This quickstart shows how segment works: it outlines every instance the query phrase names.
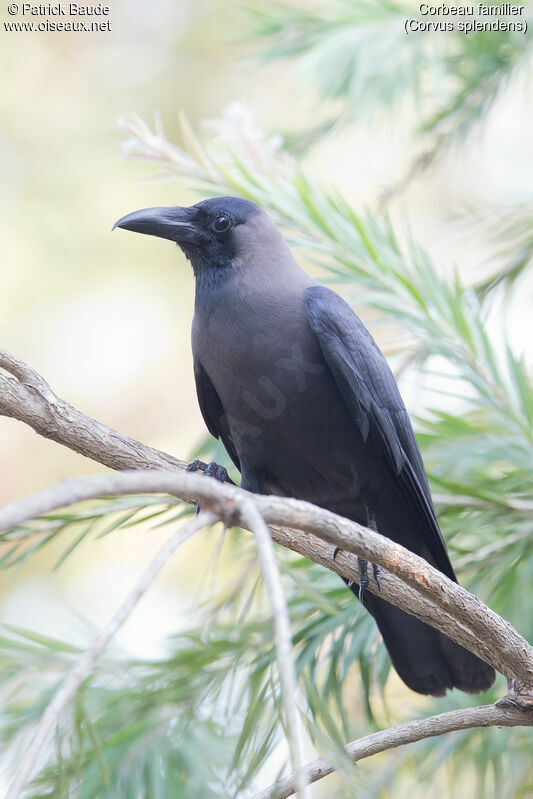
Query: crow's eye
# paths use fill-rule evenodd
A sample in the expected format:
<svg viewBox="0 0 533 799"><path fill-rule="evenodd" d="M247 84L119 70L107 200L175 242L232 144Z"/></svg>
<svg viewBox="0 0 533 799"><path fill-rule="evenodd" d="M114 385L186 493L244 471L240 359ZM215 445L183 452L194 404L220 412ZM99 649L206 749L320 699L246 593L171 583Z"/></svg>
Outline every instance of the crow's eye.
<svg viewBox="0 0 533 799"><path fill-rule="evenodd" d="M213 228L217 233L221 233L227 231L231 225L231 221L229 217L225 215L219 215L215 220L213 224Z"/></svg>

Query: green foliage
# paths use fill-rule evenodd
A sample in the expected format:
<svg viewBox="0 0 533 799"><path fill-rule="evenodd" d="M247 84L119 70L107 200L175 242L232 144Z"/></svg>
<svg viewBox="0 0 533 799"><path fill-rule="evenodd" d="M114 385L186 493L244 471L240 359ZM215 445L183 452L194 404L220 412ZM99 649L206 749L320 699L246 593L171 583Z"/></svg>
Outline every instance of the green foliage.
<svg viewBox="0 0 533 799"><path fill-rule="evenodd" d="M39 774L28 796L126 797L131 796L241 796L280 740L279 716L280 694L271 623L250 537L239 533L239 545L229 542L231 560L239 563L239 577L220 598L190 613L188 627L168 643L169 656L156 660L134 660L116 650L108 651L61 722L49 765ZM361 612L336 575L280 551L294 638L297 672L307 701L309 734L338 760L338 748L344 739L362 733L364 716L374 725L370 704L371 688L384 689L389 667L384 649L377 641L374 626L368 615ZM78 650L34 633L13 629L10 636L0 639L4 713L0 722L0 741L4 748L18 744L21 735L34 724ZM360 688L354 678L354 660L365 664L365 679ZM341 757L340 768L354 779L353 765ZM93 508L95 516L109 503ZM357 714L348 712L352 706L359 707Z"/></svg>
<svg viewBox="0 0 533 799"><path fill-rule="evenodd" d="M159 124L155 133L139 118L129 124L128 154L147 157L203 195L234 193L257 202L274 216L299 254L352 301L373 311L372 323L391 326L403 360L396 363L411 381L428 389L418 409L418 435L435 496L439 518L461 580L531 639L533 624L526 601L533 578L531 525L533 514L533 386L523 358L508 347L504 328L491 317L494 297L531 266L531 207L509 216L499 228L498 249L507 253L503 274L477 286L465 286L457 274L441 272L408 233L367 209L355 209L334 190L320 186L281 144L255 128L237 106L200 142L182 119L183 147L167 142ZM271 764L284 758L279 717L280 691L271 626L251 536L238 530L227 533L220 557L231 559L233 576L188 615L186 626L169 643L166 657L137 661L114 649L108 651L63 719L45 765L27 796L123 799L127 797L245 796L276 777ZM389 678L389 662L374 625L335 574L278 549L291 619L300 689L308 736L341 770L335 795L353 796L359 785L367 797L388 797L392 781L398 798L426 790L459 793L513 799L530 791L531 730L474 730L422 742L382 756L377 769L365 761L355 769L342 752L342 742L394 722L479 702L461 695L417 704ZM371 116L415 99L421 108L420 125L436 147L451 133L463 134L484 115L530 47L530 38L495 34L405 37L400 22L413 8L385 0L379 3L336 2L307 9L287 4L261 6L248 12L256 45L268 59L294 58L301 79L315 83L322 98L339 104L333 120L364 112ZM136 497L100 501L34 521L3 534L0 568L19 567L54 539L64 543L58 567L73 549L124 527L172 525L188 511L169 497ZM4 712L0 718L0 741L11 752L26 738L76 653L71 646L14 630L0 642ZM194 456L228 462L218 443L206 438ZM502 679L484 700L491 701L505 690ZM328 131L327 121L314 131L318 138ZM387 702L389 690L396 690L395 702Z"/></svg>
<svg viewBox="0 0 533 799"><path fill-rule="evenodd" d="M496 216L496 220L486 221L484 227L489 229L489 233L495 247L494 260L498 270L486 279L485 285L479 287L486 291L504 284L510 287L527 271L533 258L533 201L523 201L502 209L493 209L492 216Z"/></svg>
<svg viewBox="0 0 533 799"><path fill-rule="evenodd" d="M71 538L67 547L53 568L59 568L66 559L78 546L91 537L101 538L112 533L120 527L129 527L142 522L148 522L166 513L165 522L170 518L167 511L177 504L175 498L169 496L162 508L160 497L136 495L138 496L102 499L102 504L96 507L89 503L86 509L67 510L36 518L0 534L0 541L4 546L0 561L0 568L22 567L30 558L48 544L67 532ZM187 508L181 507L170 515L171 522L182 517L187 513Z"/></svg>
<svg viewBox="0 0 533 799"><path fill-rule="evenodd" d="M248 34L256 46L255 53L270 61L296 57L297 76L302 83L312 85L323 99L344 101L341 108L368 117L385 109L395 109L399 101L421 91L421 68L430 66L434 60L434 48L428 47L426 37L417 37L412 40L405 36L403 22L408 14L407 6L398 2L320 3L313 7L279 3L246 8L249 25Z"/></svg>
<svg viewBox="0 0 533 799"><path fill-rule="evenodd" d="M391 0L355 3L348 0L338 0L334 3L319 2L310 6L291 3L274 3L247 8L248 36L254 44L254 53L271 62L289 58L294 60L297 80L316 89L320 99L340 101L340 110L332 117L331 126L340 119L360 122L378 115L397 114L401 106L408 105L417 114L419 131L426 134L433 150L457 138L463 138L477 121L485 116L517 66L526 60L531 51L531 33L480 31L466 35L458 30L435 35L419 32L406 35L404 25L406 19L438 19L419 16L417 5Z"/></svg>

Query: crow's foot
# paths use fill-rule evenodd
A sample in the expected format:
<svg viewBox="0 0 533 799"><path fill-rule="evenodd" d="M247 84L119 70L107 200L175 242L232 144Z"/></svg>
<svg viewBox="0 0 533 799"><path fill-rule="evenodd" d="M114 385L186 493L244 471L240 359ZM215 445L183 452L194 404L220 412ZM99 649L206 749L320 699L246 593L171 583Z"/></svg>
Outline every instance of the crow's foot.
<svg viewBox="0 0 533 799"><path fill-rule="evenodd" d="M364 593L369 584L368 573L368 562L364 559L358 556L359 578L359 600L363 603Z"/></svg>
<svg viewBox="0 0 533 799"><path fill-rule="evenodd" d="M368 561L358 556L359 576L359 601L363 601L364 594L369 584L368 571ZM372 530L377 532L377 526L374 512L371 506L367 506L367 526ZM372 563L373 575L379 591L381 590L381 567ZM333 560L335 560L338 553L341 551L339 547L334 547ZM354 580L344 580L350 590L354 584Z"/></svg>
<svg viewBox="0 0 533 799"><path fill-rule="evenodd" d="M187 472L204 471L207 467L206 463L198 459L197 459L187 465L186 470Z"/></svg>
<svg viewBox="0 0 533 799"><path fill-rule="evenodd" d="M197 459L190 463L189 463L186 469L187 472L194 472L199 471L203 472L205 476L213 477L220 482L226 482L235 485L229 476L226 468L213 461L208 464L200 460Z"/></svg>
<svg viewBox="0 0 533 799"><path fill-rule="evenodd" d="M379 565L373 564L373 573L379 592L381 589L381 568Z"/></svg>
<svg viewBox="0 0 533 799"><path fill-rule="evenodd" d="M202 472L205 476L213 478L220 482L226 482L235 485L229 476L226 468L213 461L208 464L200 460L196 459L186 467L186 472ZM198 514L201 508L201 504L199 500L196 504L196 513Z"/></svg>
<svg viewBox="0 0 533 799"><path fill-rule="evenodd" d="M372 506L368 504L367 509L367 525L372 531L378 532L377 524L374 510ZM379 591L381 590L381 566L372 563L374 577ZM365 560L364 574L366 579L366 583L368 586L367 565ZM362 594L360 590L360 599ZM361 560L360 562L360 569L361 567Z"/></svg>

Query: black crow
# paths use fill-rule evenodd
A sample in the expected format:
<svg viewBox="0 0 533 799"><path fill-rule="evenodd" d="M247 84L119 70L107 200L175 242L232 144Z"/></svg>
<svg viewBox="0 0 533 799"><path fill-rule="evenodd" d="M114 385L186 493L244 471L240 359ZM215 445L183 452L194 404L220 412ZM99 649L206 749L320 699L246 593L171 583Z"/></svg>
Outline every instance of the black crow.
<svg viewBox="0 0 533 799"><path fill-rule="evenodd" d="M146 208L123 217L115 226L176 241L191 263L196 279L195 311L192 332L195 377L199 404L209 432L221 439L242 477L242 487L250 491L304 499L378 531L421 556L452 580L456 579L436 518L419 448L393 374L375 341L349 305L338 294L316 282L298 266L276 224L254 203L233 197L218 197L187 207ZM473 693L488 689L496 677L492 668L439 632L366 590L367 563L360 561L360 586L348 584L375 618L396 671L411 690L440 697L450 687ZM225 476L214 464L207 473Z"/></svg>

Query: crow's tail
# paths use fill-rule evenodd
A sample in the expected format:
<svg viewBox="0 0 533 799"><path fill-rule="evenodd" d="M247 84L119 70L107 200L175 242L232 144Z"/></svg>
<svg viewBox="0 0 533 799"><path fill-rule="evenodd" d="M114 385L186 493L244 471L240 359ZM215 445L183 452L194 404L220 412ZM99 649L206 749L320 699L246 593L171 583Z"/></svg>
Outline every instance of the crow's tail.
<svg viewBox="0 0 533 799"><path fill-rule="evenodd" d="M443 696L447 689L456 688L468 693L477 693L487 690L495 681L495 673L494 669L438 631L407 613L397 608L382 598L372 594L367 590L364 595L364 605L375 618L394 667L407 686L418 693L436 696ZM351 590L358 595L358 586L354 583Z"/></svg>

